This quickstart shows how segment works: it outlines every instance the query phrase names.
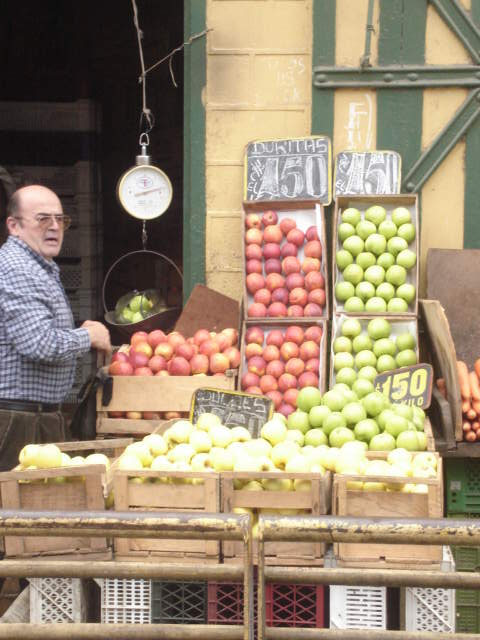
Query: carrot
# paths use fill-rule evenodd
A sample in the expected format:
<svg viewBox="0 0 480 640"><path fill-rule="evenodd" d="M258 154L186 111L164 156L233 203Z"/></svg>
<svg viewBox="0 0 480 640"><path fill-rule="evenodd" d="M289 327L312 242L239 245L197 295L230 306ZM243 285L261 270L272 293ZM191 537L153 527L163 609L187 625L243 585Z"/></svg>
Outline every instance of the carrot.
<svg viewBox="0 0 480 640"><path fill-rule="evenodd" d="M470 382L469 378L469 374L467 366L465 362L457 359L457 369L458 373L461 396L464 400L470 399L471 395Z"/></svg>
<svg viewBox="0 0 480 640"><path fill-rule="evenodd" d="M477 413L472 406L466 413L466 418L471 421L475 420L477 417Z"/></svg>
<svg viewBox="0 0 480 640"><path fill-rule="evenodd" d="M477 376L480 380L480 358L476 360L474 364L474 369Z"/></svg>
<svg viewBox="0 0 480 640"><path fill-rule="evenodd" d="M478 401L480 400L480 385L479 380L475 372L471 371L470 373L469 371L469 379L472 399Z"/></svg>
<svg viewBox="0 0 480 640"><path fill-rule="evenodd" d="M470 400L463 400L462 403L462 413L466 415L471 408L471 405Z"/></svg>

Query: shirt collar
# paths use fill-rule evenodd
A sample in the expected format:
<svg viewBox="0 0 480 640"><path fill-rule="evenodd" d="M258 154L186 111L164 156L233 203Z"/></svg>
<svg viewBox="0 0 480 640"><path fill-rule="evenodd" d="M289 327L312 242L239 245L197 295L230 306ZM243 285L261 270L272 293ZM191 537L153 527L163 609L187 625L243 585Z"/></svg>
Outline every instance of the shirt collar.
<svg viewBox="0 0 480 640"><path fill-rule="evenodd" d="M48 260L32 249L29 245L19 238L15 236L10 235L8 238L8 242L13 244L17 247L22 250L26 253L36 261L43 267L49 271L53 273L59 273L59 268L57 264L52 260Z"/></svg>

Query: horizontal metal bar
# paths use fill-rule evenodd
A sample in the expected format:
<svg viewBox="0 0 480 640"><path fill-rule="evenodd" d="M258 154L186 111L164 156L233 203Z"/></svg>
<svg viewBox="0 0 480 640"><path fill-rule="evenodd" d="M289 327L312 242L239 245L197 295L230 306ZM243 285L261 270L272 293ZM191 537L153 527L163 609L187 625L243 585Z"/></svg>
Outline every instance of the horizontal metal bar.
<svg viewBox="0 0 480 640"><path fill-rule="evenodd" d="M88 623L50 624L11 623L7 624L0 624L0 639L17 640L87 640L104 640L109 637L119 640L177 640L243 640L244 631L243 626L224 625L202 625L170 624L165 625L151 624L110 624Z"/></svg>
<svg viewBox="0 0 480 640"><path fill-rule="evenodd" d="M381 640L437 640L447 635L439 632L420 632L398 631L391 631L376 629L334 629L306 628L266 627L264 637L267 640ZM472 634L465 633L447 634L453 640L472 640Z"/></svg>
<svg viewBox="0 0 480 640"><path fill-rule="evenodd" d="M282 567L266 566L264 571L266 583L335 585L403 587L408 586L415 587L480 589L480 574L475 572L451 572L423 570L419 568L414 571L391 569L367 569L296 567Z"/></svg>
<svg viewBox="0 0 480 640"><path fill-rule="evenodd" d="M480 67L472 65L407 66L391 65L393 66L357 68L341 68L330 66L316 66L313 70L313 86L319 89L355 88L382 88L389 89L451 87L480 87Z"/></svg>
<svg viewBox="0 0 480 640"><path fill-rule="evenodd" d="M176 580L180 581L196 579L200 580L224 582L243 582L243 565L208 565L200 562L193 564L166 563L152 560L147 562L96 561L83 558L79 555L78 561L70 561L39 559L29 562L25 560L11 560L5 559L0 562L0 577L66 577L87 579L88 578L135 578Z"/></svg>
<svg viewBox="0 0 480 640"><path fill-rule="evenodd" d="M112 537L170 538L193 539L247 540L250 529L250 516L246 514L226 514L198 512L147 512L137 511L133 512L107 511L103 512L71 511L24 511L0 510L0 535L37 536Z"/></svg>
<svg viewBox="0 0 480 640"><path fill-rule="evenodd" d="M480 546L480 520L429 519L419 520L411 518L359 518L335 516L300 517L286 516L282 517L260 516L258 526L258 539L266 541L295 541L377 543L427 545L457 545Z"/></svg>

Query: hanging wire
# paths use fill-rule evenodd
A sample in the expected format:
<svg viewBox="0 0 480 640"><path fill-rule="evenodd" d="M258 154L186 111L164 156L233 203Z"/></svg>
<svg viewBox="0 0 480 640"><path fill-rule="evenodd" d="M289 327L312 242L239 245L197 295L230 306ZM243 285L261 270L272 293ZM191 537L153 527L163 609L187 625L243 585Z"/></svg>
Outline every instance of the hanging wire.
<svg viewBox="0 0 480 640"><path fill-rule="evenodd" d="M139 26L137 5L136 4L136 0L131 0L132 4L134 25L136 30L141 69L141 74L139 81L142 85L142 112L140 118L140 129L142 129L144 124L145 126L146 133L148 133L153 129L154 123L154 117L152 111L147 107L146 94L146 75L142 43L143 33Z"/></svg>
<svg viewBox="0 0 480 640"><path fill-rule="evenodd" d="M367 22L366 26L365 43L365 48L364 53L360 60L360 65L362 69L364 69L372 66L370 62L371 46L371 34L375 31L373 23L373 18L374 0L369 0L368 7Z"/></svg>

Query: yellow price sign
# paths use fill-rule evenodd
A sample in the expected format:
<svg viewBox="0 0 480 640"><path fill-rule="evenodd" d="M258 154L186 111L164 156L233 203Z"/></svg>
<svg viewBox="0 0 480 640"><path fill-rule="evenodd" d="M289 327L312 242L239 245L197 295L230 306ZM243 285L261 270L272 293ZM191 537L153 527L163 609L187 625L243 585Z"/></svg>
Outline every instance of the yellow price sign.
<svg viewBox="0 0 480 640"><path fill-rule="evenodd" d="M433 378L433 370L431 365L423 363L386 372L377 375L374 381L375 389L381 392L388 397L391 402L407 404L413 406L417 406L423 409L430 407Z"/></svg>

